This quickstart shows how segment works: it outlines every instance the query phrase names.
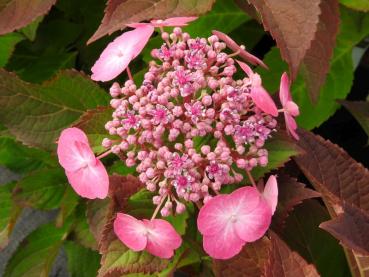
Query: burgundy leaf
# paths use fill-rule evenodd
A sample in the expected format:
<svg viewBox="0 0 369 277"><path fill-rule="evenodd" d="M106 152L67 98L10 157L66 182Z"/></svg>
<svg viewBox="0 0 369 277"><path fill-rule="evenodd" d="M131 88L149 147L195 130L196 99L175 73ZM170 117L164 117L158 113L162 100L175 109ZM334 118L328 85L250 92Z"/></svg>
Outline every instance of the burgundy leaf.
<svg viewBox="0 0 369 277"><path fill-rule="evenodd" d="M291 80L296 77L299 67L304 58L307 51L310 47L313 40L318 29L319 16L321 12L319 5L322 0L312 0L308 1L304 0L247 0L252 4L253 4L261 15L262 20L265 30L269 31L276 41L278 48L280 48L283 59L289 64L291 76Z"/></svg>
<svg viewBox="0 0 369 277"><path fill-rule="evenodd" d="M314 265L309 264L297 253L291 250L284 241L282 241L275 233L271 232L271 242L272 246L269 259L269 264L266 268L266 277L294 277L298 276L302 277L304 276L308 277L319 276L314 266Z"/></svg>
<svg viewBox="0 0 369 277"><path fill-rule="evenodd" d="M284 174L278 176L278 204L276 212L273 218L273 227L277 229L282 229L287 218L290 212L299 204L304 200L317 197L320 197L320 193L311 189L306 188L304 184L297 181L297 179Z"/></svg>
<svg viewBox="0 0 369 277"><path fill-rule="evenodd" d="M182 0L139 0L141 1L133 0L108 0L104 17L101 24L95 34L91 37L87 43L90 43L102 37L107 34L111 34L118 30L122 30L125 28L126 24L138 22L151 19L165 19L169 17L182 16L193 16L205 13L210 10L215 0L196 0L192 1Z"/></svg>
<svg viewBox="0 0 369 277"><path fill-rule="evenodd" d="M320 2L321 13L319 19L318 28L315 37L311 43L311 47L307 51L303 60L302 71L305 79L310 97L313 103L317 103L321 86L325 83L326 77L330 67L330 59L332 56L339 27L339 5L337 0L326 0Z"/></svg>
<svg viewBox="0 0 369 277"><path fill-rule="evenodd" d="M298 165L305 175L314 186L322 195L326 202L330 204L337 214L342 211L341 202L345 201L352 204L369 214L369 188L368 184L369 176L369 171L353 159L342 149L336 145L310 132L301 130L299 133L300 137L299 145L304 149L306 153L294 158Z"/></svg>
<svg viewBox="0 0 369 277"><path fill-rule="evenodd" d="M355 206L348 204L343 205L344 212L337 217L329 221L324 222L320 224L321 228L327 231L340 241L344 245L349 248L354 250L359 253L366 255L369 255L369 215Z"/></svg>
<svg viewBox="0 0 369 277"><path fill-rule="evenodd" d="M3 1L0 1L0 35L11 32L17 29L24 27L30 23L39 16L46 14L54 4L55 4L56 0L7 0Z"/></svg>
<svg viewBox="0 0 369 277"><path fill-rule="evenodd" d="M368 136L369 136L369 102L359 101L346 101L342 100L338 102L343 105L346 109L348 109L362 127Z"/></svg>

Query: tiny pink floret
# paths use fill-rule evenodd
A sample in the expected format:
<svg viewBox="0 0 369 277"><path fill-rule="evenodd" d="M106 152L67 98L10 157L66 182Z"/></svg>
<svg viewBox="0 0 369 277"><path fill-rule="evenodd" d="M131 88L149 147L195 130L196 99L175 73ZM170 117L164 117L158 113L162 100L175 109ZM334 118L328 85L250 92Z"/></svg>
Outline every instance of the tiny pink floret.
<svg viewBox="0 0 369 277"><path fill-rule="evenodd" d="M135 251L140 251L145 250L155 256L166 259L171 258L174 254L174 250L180 247L182 240L181 238L169 222L161 219L143 220L139 220L129 215L121 213L118 213L114 223L114 230L119 239L129 248Z"/></svg>
<svg viewBox="0 0 369 277"><path fill-rule="evenodd" d="M87 137L83 131L77 128L70 128L63 130L59 138L57 151L59 162L64 169L69 181L76 193L83 197L91 199L99 198L103 199L107 196L109 187L109 178L106 170L103 164L95 157L93 152L89 145Z"/></svg>
<svg viewBox="0 0 369 277"><path fill-rule="evenodd" d="M287 73L284 72L281 78L279 95L282 106L284 110L284 114L287 131L298 141L299 137L296 131L297 127L297 124L294 118L295 117L299 115L299 109L296 103L292 101L292 99L290 89L290 82Z"/></svg>
<svg viewBox="0 0 369 277"><path fill-rule="evenodd" d="M197 220L198 228L203 237L203 246L205 251L212 257L216 259L228 259L238 254L246 243L256 241L264 235L271 223L272 211L267 202L255 187L242 187L228 195L218 195L209 200L201 209Z"/></svg>

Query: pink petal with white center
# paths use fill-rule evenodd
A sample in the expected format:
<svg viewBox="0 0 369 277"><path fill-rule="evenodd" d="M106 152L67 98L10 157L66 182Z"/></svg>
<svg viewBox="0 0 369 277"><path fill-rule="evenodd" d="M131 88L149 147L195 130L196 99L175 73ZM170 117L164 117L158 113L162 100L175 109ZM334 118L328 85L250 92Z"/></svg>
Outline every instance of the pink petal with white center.
<svg viewBox="0 0 369 277"><path fill-rule="evenodd" d="M230 197L234 203L238 203L234 210L234 226L235 232L239 238L247 242L251 242L256 240L263 236L268 228L271 222L271 210L265 200L261 196L259 192L256 188L252 187L243 187L230 194Z"/></svg>
<svg viewBox="0 0 369 277"><path fill-rule="evenodd" d="M118 237L126 246L135 251L141 251L145 249L147 245L147 239L148 229L143 222L129 215L121 213L118 213L116 218L114 221L114 232Z"/></svg>
<svg viewBox="0 0 369 277"><path fill-rule="evenodd" d="M144 219L144 223L149 230L147 242L146 250L153 255L163 258L167 259L172 257L175 249L179 248L182 242L181 238L170 223L164 220L160 219L154 219L150 221Z"/></svg>
<svg viewBox="0 0 369 277"><path fill-rule="evenodd" d="M226 225L229 220L228 216L232 211L232 207L229 202L229 195L218 195L209 200L200 210L197 220L197 226L200 233L205 236L211 236L216 235L222 232Z"/></svg>
<svg viewBox="0 0 369 277"><path fill-rule="evenodd" d="M285 112L284 114L286 127L288 132L289 133L297 140L299 140L299 137L297 133L296 134L297 124L295 120L292 116Z"/></svg>
<svg viewBox="0 0 369 277"><path fill-rule="evenodd" d="M188 25L188 23L193 21L197 19L197 17L172 17L174 18L170 18L163 20L152 20L151 23L156 27L166 26L179 27Z"/></svg>
<svg viewBox="0 0 369 277"><path fill-rule="evenodd" d="M221 40L226 43L226 44L229 48L235 52L239 51L239 56L246 61L254 65L259 65L267 69L269 68L264 64L264 62L244 49L239 46L236 42L227 35L219 31L213 30L212 33L218 37Z"/></svg>
<svg viewBox="0 0 369 277"><path fill-rule="evenodd" d="M131 60L138 56L147 43L150 37L154 31L154 27L149 24L142 26L137 28L131 31L123 33L123 34L110 43L100 56L100 57L95 63L91 70L93 73L91 78L96 81L110 81L116 77L126 69Z"/></svg>
<svg viewBox="0 0 369 277"><path fill-rule="evenodd" d="M59 162L65 170L70 171L74 171L79 169L89 163L94 162L95 157L89 145L87 137L83 131L77 128L69 128L64 130L63 130L58 140L57 154L58 156Z"/></svg>
<svg viewBox="0 0 369 277"><path fill-rule="evenodd" d="M278 116L278 110L273 100L267 91L261 86L257 86L255 87L251 87L251 91L250 95L256 106L264 112L273 116Z"/></svg>
<svg viewBox="0 0 369 277"><path fill-rule="evenodd" d="M286 72L284 72L281 77L280 85L279 96L282 106L284 107L288 101L291 101L290 84L290 82L288 76Z"/></svg>
<svg viewBox="0 0 369 277"><path fill-rule="evenodd" d="M87 198L92 199L98 198L103 199L107 197L109 186L109 178L106 170L104 166L101 161L96 159L94 164L91 163L75 171L65 171L69 181L76 193L83 197Z"/></svg>
<svg viewBox="0 0 369 277"><path fill-rule="evenodd" d="M278 189L276 177L273 175L271 175L268 180L265 186L264 190L262 194L264 198L269 206L272 212L273 215L275 212L278 200Z"/></svg>
<svg viewBox="0 0 369 277"><path fill-rule="evenodd" d="M213 258L218 259L229 259L238 254L242 249L245 244L245 242L238 237L233 229L230 225L229 228L225 228L223 232L213 236L203 236L203 247L206 253Z"/></svg>

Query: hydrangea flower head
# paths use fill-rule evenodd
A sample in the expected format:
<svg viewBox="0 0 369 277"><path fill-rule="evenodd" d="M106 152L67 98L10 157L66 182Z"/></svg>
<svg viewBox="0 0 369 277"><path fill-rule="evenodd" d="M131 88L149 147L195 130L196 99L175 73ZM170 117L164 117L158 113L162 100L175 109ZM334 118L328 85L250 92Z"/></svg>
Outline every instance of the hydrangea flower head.
<svg viewBox="0 0 369 277"><path fill-rule="evenodd" d="M83 131L77 128L70 128L63 130L59 138L57 152L60 164L64 168L69 181L76 193L83 197L91 199L98 198L104 199L108 194L109 182L108 175L104 166L99 159L95 157L93 152L90 147L87 137Z"/></svg>

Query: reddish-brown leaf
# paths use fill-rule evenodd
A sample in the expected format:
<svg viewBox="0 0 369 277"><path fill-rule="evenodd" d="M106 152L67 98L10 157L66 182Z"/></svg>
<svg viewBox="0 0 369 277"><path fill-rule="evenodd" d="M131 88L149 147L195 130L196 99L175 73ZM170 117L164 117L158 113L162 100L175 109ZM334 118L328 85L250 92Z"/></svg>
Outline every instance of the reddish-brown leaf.
<svg viewBox="0 0 369 277"><path fill-rule="evenodd" d="M330 59L332 56L339 27L339 5L337 0L325 0L320 2L321 13L319 19L318 28L310 47L307 51L302 64L303 73L307 86L310 97L313 103L317 103L321 86L325 83L326 77L330 67Z"/></svg>
<svg viewBox="0 0 369 277"><path fill-rule="evenodd" d="M291 250L284 241L282 241L275 233L271 232L271 243L272 247L270 252L269 263L266 268L266 277L297 277L295 276L304 277L302 276L310 277L319 276L314 266L308 263L297 253Z"/></svg>
<svg viewBox="0 0 369 277"><path fill-rule="evenodd" d="M333 209L338 213L342 212L341 202L345 201L352 204L369 214L369 171L359 163L353 159L342 149L336 145L310 132L301 130L299 133L300 137L299 145L305 150L305 154L294 158L297 163L305 175L314 186L318 190Z"/></svg>
<svg viewBox="0 0 369 277"><path fill-rule="evenodd" d="M110 207L111 198L106 198L102 200L96 200L88 201L87 205L87 209L86 213L91 233L94 235L96 241L100 243L102 234L105 224L106 218L111 215L109 207Z"/></svg>
<svg viewBox="0 0 369 277"><path fill-rule="evenodd" d="M320 11L319 5L322 0L312 0L308 1L304 0L247 0L252 4L253 4L261 15L262 20L265 30L269 31L276 41L277 45L280 49L283 59L289 64L291 77L293 80L296 76L300 65L315 36L318 26Z"/></svg>
<svg viewBox="0 0 369 277"><path fill-rule="evenodd" d="M346 109L348 109L362 127L368 136L369 136L369 102L359 101L346 101L342 100L338 102L343 105Z"/></svg>
<svg viewBox="0 0 369 277"><path fill-rule="evenodd" d="M186 0L139 0L141 1L133 0L108 0L104 17L100 26L93 36L89 39L88 43L95 41L103 36L125 28L126 24L152 19L152 18L163 19L170 17L181 16L192 16L202 14L210 10L215 0L194 0L190 1Z"/></svg>
<svg viewBox="0 0 369 277"><path fill-rule="evenodd" d="M26 26L39 16L46 14L54 4L55 4L56 0L6 0L0 2L0 35L11 32L22 27Z"/></svg>
<svg viewBox="0 0 369 277"><path fill-rule="evenodd" d="M286 219L291 211L299 204L304 200L317 197L320 197L320 193L311 189L306 188L304 184L297 181L297 179L284 174L278 176L278 204L276 212L273 218L273 227L277 229L282 229L284 225Z"/></svg>
<svg viewBox="0 0 369 277"><path fill-rule="evenodd" d="M263 238L257 241L252 243L248 243L239 254L231 259L225 261L219 260L213 260L213 268L216 276L218 277L235 276L233 277L252 276L263 276L265 271L265 267L269 257L269 253L271 245L270 241L267 237L263 237Z"/></svg>
<svg viewBox="0 0 369 277"><path fill-rule="evenodd" d="M349 248L354 250L359 253L366 255L369 255L369 215L355 206L345 203L343 206L344 212L337 217L329 221L324 222L320 224L321 228L327 231L340 241L344 245Z"/></svg>
<svg viewBox="0 0 369 277"><path fill-rule="evenodd" d="M235 0L235 2L240 8L241 9L250 16L254 19L261 23L261 20L257 11L254 6L248 3L247 0Z"/></svg>
<svg viewBox="0 0 369 277"><path fill-rule="evenodd" d="M111 202L109 207L109 211L106 218L99 243L99 247L100 253L105 253L107 250L111 242L116 239L113 229L113 223L117 212L124 212L127 207L127 201L129 197L145 186L135 177L130 175L127 176L113 175L109 177L110 182L109 191L109 195L111 199Z"/></svg>

